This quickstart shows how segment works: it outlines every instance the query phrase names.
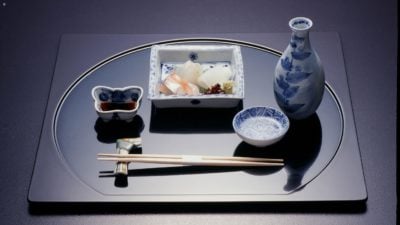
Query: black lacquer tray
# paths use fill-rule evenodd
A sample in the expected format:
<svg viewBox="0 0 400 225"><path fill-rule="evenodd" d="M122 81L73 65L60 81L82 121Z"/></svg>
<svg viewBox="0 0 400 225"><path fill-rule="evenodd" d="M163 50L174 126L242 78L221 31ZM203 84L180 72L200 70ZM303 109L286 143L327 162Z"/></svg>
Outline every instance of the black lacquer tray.
<svg viewBox="0 0 400 225"><path fill-rule="evenodd" d="M342 182L337 176L342 172L336 171L330 177L336 179L324 184L318 182L320 177L331 172L330 168L341 151L358 151L355 134L349 128L348 113L345 108L349 97L345 95L345 104L330 82L328 69L323 101L316 114L305 120L292 122L288 134L278 143L261 149L245 144L234 132L231 124L234 114L243 108L258 105L278 107L273 96L272 83L275 65L281 53L264 45L224 38L190 38L158 41L154 43L123 49L95 63L81 74L67 74L70 82L66 87L62 73L74 70L65 66L78 57L80 52L72 52L70 47L75 50L90 37L68 36L62 42L52 88L52 94L59 85L65 87L62 93L58 90L58 94L51 95L29 195L29 200L33 202L258 202L281 201L357 201L366 199L365 187L360 164L348 164L349 168L359 173L347 193L336 193L332 185ZM161 109L155 107L146 98L148 87L150 46L156 44L232 44L241 46L244 67L245 91L245 98L237 107L225 109L213 109L209 108L197 109L183 108ZM102 152L115 153L117 138L141 137L143 144L137 153L214 155L233 156L274 157L284 158L286 163L283 168L239 168L161 165L157 164L130 164L128 177L116 177L109 174L116 168L113 162L96 161L96 154ZM135 85L143 87L145 94L137 116L129 123L117 121L106 123L99 119L94 109L90 90L97 85L120 87ZM101 41L103 37L94 36L98 43L98 48L102 48ZM355 148L348 143L349 136L355 143ZM53 168L50 164L58 165ZM325 186L324 190L318 189Z"/></svg>

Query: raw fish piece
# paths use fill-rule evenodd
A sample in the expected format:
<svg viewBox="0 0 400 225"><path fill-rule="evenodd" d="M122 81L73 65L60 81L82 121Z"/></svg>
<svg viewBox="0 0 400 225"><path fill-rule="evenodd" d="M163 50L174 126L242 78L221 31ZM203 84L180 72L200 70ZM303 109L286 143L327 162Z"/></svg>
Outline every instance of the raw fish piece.
<svg viewBox="0 0 400 225"><path fill-rule="evenodd" d="M229 67L221 66L217 66L215 67L210 69L203 73L197 80L197 84L201 87L205 89L207 89L213 86L214 85L219 84L221 85L231 79L232 73L231 69Z"/></svg>
<svg viewBox="0 0 400 225"><path fill-rule="evenodd" d="M177 74L173 73L173 74L168 75L160 86L159 89L160 92L165 94L169 94L186 95L197 95L199 94L199 90L197 86L189 82L188 82L177 75Z"/></svg>
<svg viewBox="0 0 400 225"><path fill-rule="evenodd" d="M166 95L170 95L174 93L167 87L162 83L160 83L158 89L159 87L159 91L164 94Z"/></svg>
<svg viewBox="0 0 400 225"><path fill-rule="evenodd" d="M192 61L188 60L183 65L176 68L175 73L183 79L191 83L195 84L199 76L200 76L202 72L202 68L200 64L198 63L193 63Z"/></svg>
<svg viewBox="0 0 400 225"><path fill-rule="evenodd" d="M181 84L181 80L182 80L179 76L175 74L170 74L172 75L168 75L163 82L163 83L172 93L176 94L178 89L180 88Z"/></svg>
<svg viewBox="0 0 400 225"><path fill-rule="evenodd" d="M191 83L187 83L187 86L182 86L179 88L178 89L176 94L179 95L199 95L200 93L199 88L195 85Z"/></svg>

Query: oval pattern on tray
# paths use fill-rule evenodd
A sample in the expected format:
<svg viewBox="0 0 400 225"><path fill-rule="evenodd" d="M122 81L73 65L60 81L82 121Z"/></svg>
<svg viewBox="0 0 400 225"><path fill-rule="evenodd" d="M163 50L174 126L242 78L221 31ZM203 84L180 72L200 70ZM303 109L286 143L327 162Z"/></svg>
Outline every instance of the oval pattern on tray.
<svg viewBox="0 0 400 225"><path fill-rule="evenodd" d="M280 144L266 147L268 151L254 151L254 148L241 141L233 131L220 133L177 133L171 132L157 133L149 131L149 125L154 112L150 101L143 101L140 110L132 123L128 123L126 127L115 126L111 124L106 125L98 121L98 117L93 108L93 100L90 95L90 89L97 85L103 85L119 87L133 84L144 87L148 86L148 63L151 44L126 50L102 61L82 75L77 75L77 79L62 97L56 109L53 124L53 135L59 156L71 173L89 187L104 195L115 195L129 196L129 201L134 201L145 196L162 196L173 200L175 196L186 196L185 199L191 196L211 196L218 201L217 196L232 196L289 194L300 189L317 177L327 166L334 157L341 144L343 132L343 113L339 102L332 88L326 83L325 88L326 94L316 115L304 123L291 124L291 127ZM101 177L102 172L113 171L115 164L96 161L96 154L107 150L111 153L115 153L115 140L119 135L139 136L144 140L143 149L144 153L220 155L233 156L268 156L271 152L285 159L285 167L273 170L233 170L217 168L202 168L196 167L174 168L157 165L130 165L130 174L127 179L127 186L120 188L113 177ZM235 44L241 46L245 71L247 75L246 87L263 87L256 90L248 89L243 104L275 106L272 88L272 79L265 74L272 73L279 54L267 47L238 41L219 39L202 39L205 43L222 44ZM195 42L199 44L199 39L179 40L179 44ZM175 44L175 41L166 41L165 43ZM110 127L116 132L107 132ZM196 185L200 183L208 185Z"/></svg>

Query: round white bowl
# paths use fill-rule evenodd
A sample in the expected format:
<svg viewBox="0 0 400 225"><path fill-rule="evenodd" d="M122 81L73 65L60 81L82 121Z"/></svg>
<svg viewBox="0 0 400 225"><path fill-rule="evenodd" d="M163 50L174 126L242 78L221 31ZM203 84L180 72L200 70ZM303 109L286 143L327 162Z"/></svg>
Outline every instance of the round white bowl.
<svg viewBox="0 0 400 225"><path fill-rule="evenodd" d="M290 124L288 117L282 112L272 107L257 106L248 108L242 110L236 114L233 120L233 127L238 136L245 142L251 145L258 147L264 147L270 145L279 141L287 132L289 128Z"/></svg>

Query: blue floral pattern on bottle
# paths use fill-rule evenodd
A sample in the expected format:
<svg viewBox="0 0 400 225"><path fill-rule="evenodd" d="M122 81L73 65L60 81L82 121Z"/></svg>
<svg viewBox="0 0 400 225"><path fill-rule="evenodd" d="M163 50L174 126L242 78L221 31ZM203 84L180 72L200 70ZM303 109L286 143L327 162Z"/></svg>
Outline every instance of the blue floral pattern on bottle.
<svg viewBox="0 0 400 225"><path fill-rule="evenodd" d="M292 52L291 53L292 57L297 60L303 60L307 58L311 55L311 52L298 52L294 51Z"/></svg>
<svg viewBox="0 0 400 225"><path fill-rule="evenodd" d="M289 57L285 57L285 58L280 60L281 62L281 64L282 68L283 68L288 71L291 71L292 69L292 60L289 59Z"/></svg>
<svg viewBox="0 0 400 225"><path fill-rule="evenodd" d="M309 40L308 33L312 25L312 21L307 18L299 17L291 20L289 24L292 30L292 33L289 44L277 63L275 71L274 92L275 98L278 104L281 108L290 118L299 119L305 118L315 112L321 101L324 89L324 73L317 54L311 47Z"/></svg>

